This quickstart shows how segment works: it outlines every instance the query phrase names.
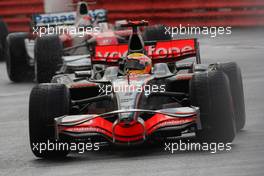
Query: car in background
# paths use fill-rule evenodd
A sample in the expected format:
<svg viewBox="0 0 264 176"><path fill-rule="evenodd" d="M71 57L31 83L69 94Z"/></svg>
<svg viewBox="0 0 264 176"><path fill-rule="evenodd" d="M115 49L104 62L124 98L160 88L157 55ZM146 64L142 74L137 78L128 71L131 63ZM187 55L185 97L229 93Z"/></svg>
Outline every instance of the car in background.
<svg viewBox="0 0 264 176"><path fill-rule="evenodd" d="M131 32L132 31L120 26L122 23L126 23L126 20L116 21L114 25L108 23L107 14L107 10L101 9L90 10L87 2L81 1L77 3L77 12L70 12L51 14L41 14L33 15L33 29L32 34L19 32L10 34L7 38L9 56L6 63L9 79L15 82L25 81L34 79L39 83L50 82L51 78L57 73L67 73L74 70L84 70L91 69L90 54L94 45L105 45L121 43L126 43ZM168 35L164 35L165 30L162 25L157 25L144 29L145 36L148 40L172 38ZM85 29L90 27L96 30L85 33L79 29ZM68 32L73 29L79 31L73 34ZM51 29L57 33L55 34L49 34ZM42 33L44 29L44 35Z"/></svg>
<svg viewBox="0 0 264 176"><path fill-rule="evenodd" d="M37 14L33 15L32 20L32 29L29 33L27 32L20 32L12 33L7 36L7 50L8 56L6 60L7 72L10 80L16 82L27 81L35 79L39 82L48 82L50 77L47 77L47 73L52 76L60 67L63 58L61 56L58 60L55 56L52 61L48 60L43 61L41 57L37 58L39 52L37 48L39 48L37 43L42 43L42 36L44 41L48 40L52 42L52 39L56 38L61 37L59 43L54 43L56 46L65 44L65 47L67 47L67 41L64 41L64 36L62 36L63 31L59 31L56 34L48 35L48 33L53 32L49 29L56 29L60 27L63 29L65 29L79 25L82 21L88 19L91 23L95 18L99 22L105 21L107 13L104 9L98 9L91 11L88 7L89 3L81 1L77 3L77 8L76 12L53 13L43 14ZM44 37L45 34L48 37ZM75 53L70 53L73 55ZM36 41L40 40L40 42ZM81 39L80 37L77 38Z"/></svg>

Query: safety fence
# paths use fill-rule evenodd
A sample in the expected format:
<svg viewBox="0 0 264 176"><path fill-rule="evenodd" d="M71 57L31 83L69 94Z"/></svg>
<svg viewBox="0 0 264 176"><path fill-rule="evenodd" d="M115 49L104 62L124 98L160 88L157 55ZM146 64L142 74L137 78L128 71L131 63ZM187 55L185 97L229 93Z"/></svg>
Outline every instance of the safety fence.
<svg viewBox="0 0 264 176"><path fill-rule="evenodd" d="M109 19L111 22L124 19L139 20L144 19L150 21L151 24L160 23L173 26L183 25L198 26L264 26L264 0L187 0L128 0L97 0L97 4L91 6L92 9L99 8L104 8L108 10L109 14ZM16 31L28 31L30 27L31 14L44 12L44 5L43 0L0 0L0 15L7 23L11 32Z"/></svg>
<svg viewBox="0 0 264 176"><path fill-rule="evenodd" d="M19 31L29 31L30 27L30 23L32 14L44 12L43 0L0 0L0 17L2 17L4 21L8 24L9 30L10 32Z"/></svg>
<svg viewBox="0 0 264 176"><path fill-rule="evenodd" d="M144 19L148 20L152 23L161 23L174 26L178 26L180 24L184 25L197 26L264 26L264 0L187 0L131 0L127 1L113 0L98 0L95 8L104 8L109 10L109 17L112 21L126 18L127 19Z"/></svg>

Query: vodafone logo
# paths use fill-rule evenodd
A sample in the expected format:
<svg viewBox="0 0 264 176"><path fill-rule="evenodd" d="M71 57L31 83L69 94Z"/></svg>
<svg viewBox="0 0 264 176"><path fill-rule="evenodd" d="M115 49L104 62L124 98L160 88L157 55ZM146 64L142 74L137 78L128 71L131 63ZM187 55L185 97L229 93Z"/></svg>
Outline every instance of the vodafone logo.
<svg viewBox="0 0 264 176"><path fill-rule="evenodd" d="M145 50L147 51L147 56L148 56L153 59L168 58L173 57L177 57L190 54L195 54L195 45L194 40L177 40L175 41L157 42L157 44L155 45L145 46ZM108 46L100 46L96 48L96 52L95 57L96 60L113 59L115 60L124 57L126 57L128 52L128 46L126 45L110 45Z"/></svg>
<svg viewBox="0 0 264 176"><path fill-rule="evenodd" d="M165 58L169 56L173 56L176 57L182 55L193 53L194 49L194 48L190 46L186 46L182 48L177 47L167 48L157 48L154 46L148 46L146 47L145 47L148 56L155 58ZM128 52L128 50L127 50L123 52L114 51L112 52L107 51L105 52L100 51L96 52L96 57L105 58L117 58L126 57Z"/></svg>
<svg viewBox="0 0 264 176"><path fill-rule="evenodd" d="M103 52L99 51L97 52L96 53L96 57L103 58L119 58L124 57L126 56L128 51L123 52L123 53L115 51L111 52L107 51L108 52Z"/></svg>
<svg viewBox="0 0 264 176"><path fill-rule="evenodd" d="M173 56L176 57L186 53L188 54L194 51L194 48L190 46L187 45L182 48L177 47L165 48L161 47L159 48L155 48L155 46L149 46L146 48L148 55L153 57L154 58L165 58L169 56Z"/></svg>

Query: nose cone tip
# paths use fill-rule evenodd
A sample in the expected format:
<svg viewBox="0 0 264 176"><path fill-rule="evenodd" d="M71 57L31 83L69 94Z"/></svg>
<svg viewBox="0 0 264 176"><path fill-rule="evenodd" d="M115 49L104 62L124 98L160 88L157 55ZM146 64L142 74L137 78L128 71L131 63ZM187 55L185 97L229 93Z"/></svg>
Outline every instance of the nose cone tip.
<svg viewBox="0 0 264 176"><path fill-rule="evenodd" d="M127 126L134 124L133 123L133 121L135 121L133 118L133 114L128 114L124 116L121 114L119 117L119 122L124 125Z"/></svg>

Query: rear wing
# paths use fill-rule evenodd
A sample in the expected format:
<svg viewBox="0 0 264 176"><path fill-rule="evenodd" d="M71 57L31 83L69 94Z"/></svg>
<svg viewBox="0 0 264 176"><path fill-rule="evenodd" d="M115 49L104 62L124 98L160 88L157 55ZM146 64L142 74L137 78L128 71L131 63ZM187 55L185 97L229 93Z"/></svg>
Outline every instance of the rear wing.
<svg viewBox="0 0 264 176"><path fill-rule="evenodd" d="M197 39L183 39L181 40L158 41L156 42L146 42L145 44L145 48L147 56L151 58L153 63L157 63L166 62L164 63L174 62L188 58L192 57L196 57L196 63L200 63L199 43L198 43ZM92 59L92 63L95 64L100 64L113 65L118 64L119 59L127 56L128 49L128 45L126 44L121 44L117 45L95 46L95 53L93 53Z"/></svg>
<svg viewBox="0 0 264 176"><path fill-rule="evenodd" d="M38 27L58 26L63 25L74 25L76 22L77 17L77 13L74 11L72 12L55 13L39 14L34 14L32 17L33 26ZM91 18L92 16L93 21L100 22L106 22L107 20L107 10L103 9L96 9L94 10L89 10L88 14Z"/></svg>
<svg viewBox="0 0 264 176"><path fill-rule="evenodd" d="M66 12L62 13L56 13L38 14L34 14L32 17L33 26L38 27L56 26L61 25L73 25L75 24L76 16L77 15L76 12Z"/></svg>

